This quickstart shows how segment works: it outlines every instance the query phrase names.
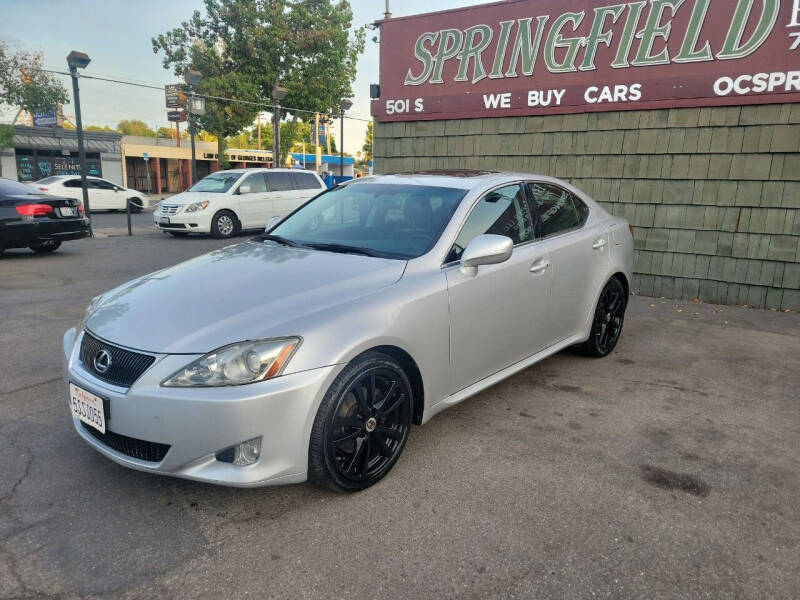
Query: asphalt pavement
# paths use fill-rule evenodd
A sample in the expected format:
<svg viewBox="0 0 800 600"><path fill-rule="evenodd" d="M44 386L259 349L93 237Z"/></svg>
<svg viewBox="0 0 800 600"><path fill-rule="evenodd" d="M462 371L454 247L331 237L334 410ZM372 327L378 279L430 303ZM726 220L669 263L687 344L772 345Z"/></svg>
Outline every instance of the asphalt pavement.
<svg viewBox="0 0 800 600"><path fill-rule="evenodd" d="M77 323L91 297L132 278L230 243L203 237L175 238L154 232L149 213L136 216L135 236L124 236L124 214L95 215L96 238L67 243L52 256L13 249L0 260L0 598L547 598L800 598L800 315L633 297L621 341L614 355L596 361L567 351L544 361L415 428L400 462L383 482L357 495L336 495L308 484L248 490L224 488L135 472L112 463L83 443L71 427L60 378L61 333Z"/></svg>

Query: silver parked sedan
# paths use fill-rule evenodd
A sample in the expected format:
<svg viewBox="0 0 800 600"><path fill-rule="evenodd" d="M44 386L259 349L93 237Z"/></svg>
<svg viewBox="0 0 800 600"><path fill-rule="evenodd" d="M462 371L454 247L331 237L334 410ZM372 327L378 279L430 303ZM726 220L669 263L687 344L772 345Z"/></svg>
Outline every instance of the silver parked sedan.
<svg viewBox="0 0 800 600"><path fill-rule="evenodd" d="M80 324L63 335L65 382L74 428L85 441L117 463L144 471L236 486L290 483L310 479L338 490L358 491L380 480L398 460L413 424L423 424L440 411L569 346L580 345L588 355L600 357L610 353L619 339L628 297L633 258L632 232L624 220L611 216L585 194L561 180L533 175L465 171L403 174L362 179L322 193L258 237L136 279L94 299Z"/></svg>

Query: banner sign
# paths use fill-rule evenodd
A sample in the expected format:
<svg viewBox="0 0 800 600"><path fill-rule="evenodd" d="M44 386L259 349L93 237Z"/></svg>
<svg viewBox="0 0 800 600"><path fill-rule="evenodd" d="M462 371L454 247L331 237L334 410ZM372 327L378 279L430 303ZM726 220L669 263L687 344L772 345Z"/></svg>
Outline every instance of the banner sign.
<svg viewBox="0 0 800 600"><path fill-rule="evenodd" d="M800 0L641 0L615 3L592 0L512 0L415 16L380 21L380 98L372 101L372 114L380 121L397 121L531 115L679 107L800 102Z"/></svg>
<svg viewBox="0 0 800 600"><path fill-rule="evenodd" d="M167 111L167 118L169 122L185 122L187 119L187 113L184 111L175 110Z"/></svg>
<svg viewBox="0 0 800 600"><path fill-rule="evenodd" d="M184 84L171 84L169 85L165 85L165 92L166 108L186 108L187 98Z"/></svg>
<svg viewBox="0 0 800 600"><path fill-rule="evenodd" d="M49 111L45 112L38 112L33 114L33 118L34 126L53 127L57 125L57 119L56 115L54 111Z"/></svg>

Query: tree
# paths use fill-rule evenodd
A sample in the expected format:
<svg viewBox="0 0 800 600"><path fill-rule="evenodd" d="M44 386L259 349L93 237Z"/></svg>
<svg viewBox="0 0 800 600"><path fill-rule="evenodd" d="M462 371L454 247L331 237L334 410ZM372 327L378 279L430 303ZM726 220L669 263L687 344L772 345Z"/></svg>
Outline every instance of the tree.
<svg viewBox="0 0 800 600"><path fill-rule="evenodd" d="M117 131L123 135L127 135L149 137L156 137L156 132L150 128L147 124L140 120L135 119L133 120L124 120L120 122L117 127Z"/></svg>
<svg viewBox="0 0 800 600"><path fill-rule="evenodd" d="M290 114L292 108L305 111L327 113L336 112L341 99L351 95L357 60L364 47L364 28L359 29L350 37L353 14L348 0L205 0L205 16L197 11L179 27L152 39L153 51L164 53L163 66L181 77L190 67L205 75L197 93L254 102L250 104L209 99L206 104L206 114L198 118L198 125L218 136L219 140L235 135L253 122L258 111L272 104L272 90L276 81L289 91L282 103ZM293 116L290 135L296 134L298 118L306 113L297 112ZM285 139L288 151L294 139Z"/></svg>
<svg viewBox="0 0 800 600"><path fill-rule="evenodd" d="M89 125L83 128L85 131L104 132L116 132L118 131L108 126Z"/></svg>
<svg viewBox="0 0 800 600"><path fill-rule="evenodd" d="M364 156L363 161L368 162L373 159L373 121L368 122L365 137L365 141L362 147L362 149Z"/></svg>
<svg viewBox="0 0 800 600"><path fill-rule="evenodd" d="M68 100L67 90L52 74L44 71L43 56L39 53L33 53L22 51L12 52L5 42L0 41L0 104L4 104L14 107L18 107L31 113L56 111L59 106L65 104Z"/></svg>

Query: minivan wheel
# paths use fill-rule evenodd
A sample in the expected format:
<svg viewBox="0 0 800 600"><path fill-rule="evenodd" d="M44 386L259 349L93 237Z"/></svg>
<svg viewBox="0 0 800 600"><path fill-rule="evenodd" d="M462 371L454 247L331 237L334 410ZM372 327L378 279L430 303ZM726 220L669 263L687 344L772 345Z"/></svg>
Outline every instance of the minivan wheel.
<svg viewBox="0 0 800 600"><path fill-rule="evenodd" d="M31 246L30 245L30 249L38 253L44 254L53 252L57 250L61 245L61 241L57 240L50 240L39 244Z"/></svg>
<svg viewBox="0 0 800 600"><path fill-rule="evenodd" d="M368 488L385 476L397 461L406 443L411 426L412 404L411 385L401 366L389 356L376 352L369 352L356 359L337 376L324 397L316 416L310 438L308 476L311 481L337 491L352 492Z"/></svg>
<svg viewBox="0 0 800 600"><path fill-rule="evenodd" d="M226 210L222 210L215 215L212 221L211 228L211 232L214 238L223 239L232 237L237 232L238 223L235 215L230 211Z"/></svg>
<svg viewBox="0 0 800 600"><path fill-rule="evenodd" d="M604 357L613 351L619 339L622 330L627 301L622 283L615 276L605 286L599 297L592 325L590 337L580 348L588 355L595 357Z"/></svg>

